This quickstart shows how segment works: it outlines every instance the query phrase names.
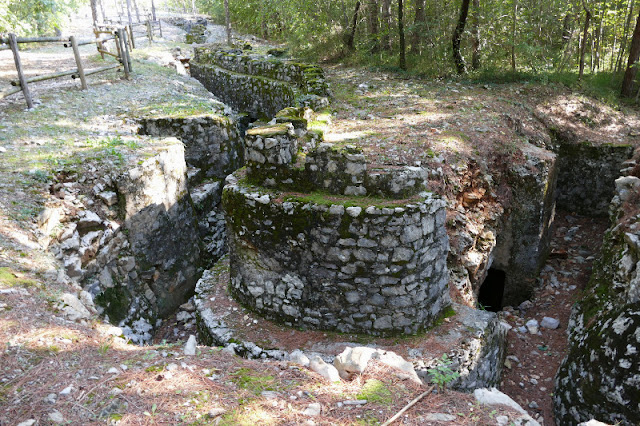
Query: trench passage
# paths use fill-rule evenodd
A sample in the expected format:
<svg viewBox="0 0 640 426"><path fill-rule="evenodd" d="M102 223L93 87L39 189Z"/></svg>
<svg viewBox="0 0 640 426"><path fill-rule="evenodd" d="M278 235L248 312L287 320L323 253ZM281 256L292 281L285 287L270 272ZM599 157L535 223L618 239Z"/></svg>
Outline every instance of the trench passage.
<svg viewBox="0 0 640 426"><path fill-rule="evenodd" d="M498 312L502 310L502 303L504 291L505 280L506 276L505 272L494 268L490 268L484 281L480 288L478 296L478 305L489 311L494 312Z"/></svg>

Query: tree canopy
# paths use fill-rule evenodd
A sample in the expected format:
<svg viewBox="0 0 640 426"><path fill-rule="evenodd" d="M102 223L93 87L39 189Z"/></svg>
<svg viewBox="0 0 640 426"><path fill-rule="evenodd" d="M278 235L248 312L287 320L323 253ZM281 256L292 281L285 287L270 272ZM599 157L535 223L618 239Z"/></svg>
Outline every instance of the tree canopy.
<svg viewBox="0 0 640 426"><path fill-rule="evenodd" d="M20 35L42 35L55 32L61 25L64 21L66 15L71 11L76 9L78 5L76 0L0 0L0 32L14 32Z"/></svg>

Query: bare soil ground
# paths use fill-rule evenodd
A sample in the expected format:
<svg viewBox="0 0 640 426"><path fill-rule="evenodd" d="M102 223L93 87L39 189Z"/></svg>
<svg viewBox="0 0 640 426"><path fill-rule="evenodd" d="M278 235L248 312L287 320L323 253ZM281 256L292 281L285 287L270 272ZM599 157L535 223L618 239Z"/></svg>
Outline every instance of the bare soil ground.
<svg viewBox="0 0 640 426"><path fill-rule="evenodd" d="M137 50L133 81L120 81L115 72L89 77L90 91L80 93L77 82L58 80L31 86L42 104L33 111L26 111L20 94L0 101L0 333L0 425L10 425L31 419L46 425L59 415L70 424L379 424L425 390L379 366L351 382L328 384L315 374L282 362L247 361L210 347L198 347L198 356L183 356L183 338L159 338L154 346L135 347L113 336L109 325L96 318L76 323L64 317L58 306L61 294L78 291L74 285L58 279L59 262L37 243L33 233L38 212L52 199L51 182L57 174L72 169L79 180L86 174L101 174L135 149L133 144L102 144L96 152L93 142L120 139L143 144L129 117L139 108L163 101L205 96L200 86L145 61L150 58L161 62L170 48L184 45L168 42ZM576 135L608 135L603 141L638 142L638 114L614 111L562 89L527 85L464 86L456 83L411 81L384 74L336 67L328 70L336 95L334 125L327 135L331 142L360 144L376 167L428 164L435 170L432 187L450 197L454 209L465 189L474 188L475 170L498 176L506 163L519 161L523 143L545 148L549 141L542 130L548 115L572 123ZM561 320L561 330L542 331L542 336L519 335L510 330L510 354L517 357L505 375L503 389L525 406L535 400L546 424L551 424L550 403L551 379L564 350L566 320L570 304L583 284L604 224L560 214L551 269L543 275L544 285L527 312L507 314L508 321L518 327L525 319L552 316ZM512 411L479 406L470 394L432 392L403 416L397 424L496 425L496 416ZM26 52L22 57L31 76L74 66L69 52L57 46ZM11 57L0 51L0 85L13 78ZM503 201L498 193L485 198L477 216L488 215ZM81 51L89 64L103 64L89 45ZM321 403L321 415L312 417L303 414L310 403ZM427 420L432 413L451 414L457 419L452 422ZM368 399L366 406L341 405L343 400ZM576 226L581 227L565 245L564 233ZM556 275L561 286L548 288L552 273ZM594 119L592 106L599 108Z"/></svg>

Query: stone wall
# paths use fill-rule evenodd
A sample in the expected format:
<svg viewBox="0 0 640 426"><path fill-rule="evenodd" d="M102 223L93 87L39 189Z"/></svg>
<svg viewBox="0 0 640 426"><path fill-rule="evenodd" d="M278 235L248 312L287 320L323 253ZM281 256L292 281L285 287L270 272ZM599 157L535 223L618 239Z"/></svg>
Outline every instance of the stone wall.
<svg viewBox="0 0 640 426"><path fill-rule="evenodd" d="M558 370L554 395L554 407L556 418L560 424L574 424L594 418L612 424L635 425L640 424L640 303L640 217L638 213L638 193L640 189L640 179L634 176L625 176L615 180L615 193L611 205L611 226L605 235L600 257L595 263L592 276L582 299L574 305L568 329L569 335L569 353Z"/></svg>
<svg viewBox="0 0 640 426"><path fill-rule="evenodd" d="M363 207L295 200L280 202L272 199L272 195L255 188L234 183L225 186L223 202L227 215L231 268L231 292L238 299L267 317L295 326L374 334L415 333L431 324L448 304L446 257L448 246L444 224L445 214L443 201L430 196L396 208Z"/></svg>
<svg viewBox="0 0 640 426"><path fill-rule="evenodd" d="M328 105L329 90L321 68L317 66L270 58L235 49L229 49L218 46L207 46L195 49L195 56L191 64L191 74L209 90L225 102L238 110L247 112L254 117L272 117L279 111L287 107L300 105L318 109Z"/></svg>
<svg viewBox="0 0 640 426"><path fill-rule="evenodd" d="M398 199L410 197L424 191L426 187L425 183L428 175L425 169L417 167L403 167L396 170L368 172L366 160L362 150L352 145L338 146L327 143L317 143L301 158L299 138L292 123L285 122L274 125L265 126L249 129L245 136L247 177L251 182L268 187L278 187L302 191L321 191L349 196L375 196Z"/></svg>
<svg viewBox="0 0 640 426"><path fill-rule="evenodd" d="M223 179L233 171L242 166L244 150L240 133L237 122L229 116L223 116L211 113L196 116L180 117L174 117L162 114L145 116L138 118L140 134L163 137L174 136L181 140L185 146L185 158L189 166L200 169L205 177Z"/></svg>
<svg viewBox="0 0 640 426"><path fill-rule="evenodd" d="M488 264L486 270L492 266L507 273L504 291L503 304L515 306L530 298L536 285L535 279L548 253L551 234L550 229L555 208L555 194L557 174L558 173L556 155L548 151L530 146L525 153L525 163L512 165L508 178L511 188L512 200L497 234L496 246L493 254L493 261Z"/></svg>
<svg viewBox="0 0 640 426"><path fill-rule="evenodd" d="M226 252L226 239L224 214L220 206L224 178L242 165L244 160L244 146L239 123L233 115L225 115L221 105L219 111L191 116L177 117L160 113L138 117L139 133L154 136L174 136L180 139L185 147L185 157L188 168L188 185L190 194L197 217L199 236L203 244L203 253L202 260L205 266L212 266L219 257Z"/></svg>
<svg viewBox="0 0 640 426"><path fill-rule="evenodd" d="M557 188L557 202L558 208L588 216L606 216L615 190L614 181L619 175L623 162L629 159L633 152L633 147L626 145L598 145L585 142L579 144L561 143L558 150L559 161L559 168Z"/></svg>
<svg viewBox="0 0 640 426"><path fill-rule="evenodd" d="M63 225L53 248L64 261L64 266L68 276L81 284L93 298L98 310L112 322L121 326L126 336L136 343L148 342L157 319L169 314L191 293L200 274L201 246L196 225L196 216L189 196L183 145L175 138L156 140L146 160L133 160L120 171L104 177L93 188L95 198L94 207L102 216L86 209Z"/></svg>

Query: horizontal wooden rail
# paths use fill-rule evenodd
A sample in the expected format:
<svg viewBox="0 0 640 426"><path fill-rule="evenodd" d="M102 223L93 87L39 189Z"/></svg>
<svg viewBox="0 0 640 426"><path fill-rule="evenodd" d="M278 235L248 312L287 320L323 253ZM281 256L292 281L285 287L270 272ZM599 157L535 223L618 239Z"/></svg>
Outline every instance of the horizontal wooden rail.
<svg viewBox="0 0 640 426"><path fill-rule="evenodd" d="M92 70L86 71L84 72L85 76L91 75L95 74L121 67L123 65L119 64L114 64L112 65L103 67ZM79 75L73 73L72 78L75 79L79 78Z"/></svg>
<svg viewBox="0 0 640 426"><path fill-rule="evenodd" d="M13 88L0 90L0 99L22 91L22 88L20 87L16 88Z"/></svg>
<svg viewBox="0 0 640 426"><path fill-rule="evenodd" d="M66 76L70 76L78 72L77 68L76 70L67 71L49 74L28 78L25 81L27 84L36 82L43 81ZM19 80L12 80L11 83L12 86L19 86L21 85Z"/></svg>
<svg viewBox="0 0 640 426"><path fill-rule="evenodd" d="M62 42L69 41L69 37L17 37L16 40L17 43L29 43L50 42ZM8 43L9 39L6 37L0 37L0 43Z"/></svg>
<svg viewBox="0 0 640 426"><path fill-rule="evenodd" d="M106 54L117 58L120 57L116 54L105 50L99 49L98 48L98 52L102 54Z"/></svg>

